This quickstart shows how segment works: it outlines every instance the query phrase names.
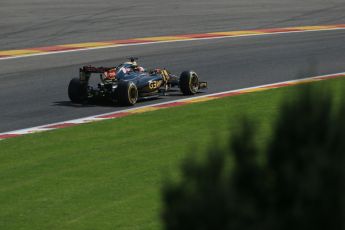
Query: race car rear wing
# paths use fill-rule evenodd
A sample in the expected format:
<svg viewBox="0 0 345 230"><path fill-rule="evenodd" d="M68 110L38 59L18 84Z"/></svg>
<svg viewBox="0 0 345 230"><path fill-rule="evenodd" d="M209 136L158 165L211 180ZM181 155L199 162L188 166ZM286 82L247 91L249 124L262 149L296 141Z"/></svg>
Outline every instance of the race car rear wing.
<svg viewBox="0 0 345 230"><path fill-rule="evenodd" d="M87 73L103 73L110 70L116 68L114 67L102 67L86 66L82 66L84 67L80 68L80 72Z"/></svg>
<svg viewBox="0 0 345 230"><path fill-rule="evenodd" d="M108 71L117 68L115 67L101 67L87 66L83 66L83 67L79 69L79 75L80 81L84 81L85 82L89 81L89 79L92 73L98 73L102 74Z"/></svg>

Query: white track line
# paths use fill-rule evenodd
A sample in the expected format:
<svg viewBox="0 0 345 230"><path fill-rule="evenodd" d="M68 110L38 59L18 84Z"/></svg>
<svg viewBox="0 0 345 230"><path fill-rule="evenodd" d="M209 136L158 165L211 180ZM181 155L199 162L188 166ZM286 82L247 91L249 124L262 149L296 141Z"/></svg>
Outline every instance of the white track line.
<svg viewBox="0 0 345 230"><path fill-rule="evenodd" d="M205 40L224 39L228 38L249 37L264 36L284 34L302 33L315 32L328 31L345 30L345 28L328 28L330 29L324 28L326 29L308 30L298 31L276 32L264 33L252 34L248 34L229 36L210 37L204 38L191 38L178 40L160 41L148 42L129 44L118 44L106 46L97 47L83 48L61 51L55 51L43 53L37 53L17 56L5 57L0 58L0 62L2 60L7 60L14 59L31 57L48 55L59 54L88 51L94 50L114 48L121 47L137 46L157 44L164 43L188 42L194 41ZM174 35L177 36L179 35Z"/></svg>

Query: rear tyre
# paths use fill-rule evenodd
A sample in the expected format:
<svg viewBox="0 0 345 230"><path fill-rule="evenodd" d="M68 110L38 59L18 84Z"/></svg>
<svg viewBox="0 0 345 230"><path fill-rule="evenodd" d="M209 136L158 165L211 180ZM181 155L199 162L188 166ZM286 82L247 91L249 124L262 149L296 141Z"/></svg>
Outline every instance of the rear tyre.
<svg viewBox="0 0 345 230"><path fill-rule="evenodd" d="M75 103L81 103L85 101L87 97L86 86L80 82L79 78L73 78L70 82L68 88L68 95L71 101Z"/></svg>
<svg viewBox="0 0 345 230"><path fill-rule="evenodd" d="M118 84L117 91L117 97L119 104L125 106L129 106L133 105L137 102L138 98L138 90L136 86L133 82L121 82Z"/></svg>
<svg viewBox="0 0 345 230"><path fill-rule="evenodd" d="M197 75L194 71L185 71L181 73L179 81L179 86L181 90L184 95L193 95L197 93L199 88L199 79Z"/></svg>

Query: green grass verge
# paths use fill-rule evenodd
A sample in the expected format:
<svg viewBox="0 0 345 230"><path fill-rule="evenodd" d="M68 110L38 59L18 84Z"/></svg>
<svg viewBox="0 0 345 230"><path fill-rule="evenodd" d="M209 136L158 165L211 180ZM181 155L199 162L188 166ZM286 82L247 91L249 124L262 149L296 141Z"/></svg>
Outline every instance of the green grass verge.
<svg viewBox="0 0 345 230"><path fill-rule="evenodd" d="M127 117L37 134L0 141L0 229L118 229L160 229L161 225L159 216L161 207L160 192L162 181L169 176L178 177L180 161L192 152L198 157L204 154L209 144L216 141L224 145L229 136L229 132L235 132L239 127L239 119L245 115L254 120L259 131L258 143L270 137L271 124L276 118L281 100L292 96L298 86L248 94L135 115ZM317 85L328 85L340 97L345 78L313 83Z"/></svg>

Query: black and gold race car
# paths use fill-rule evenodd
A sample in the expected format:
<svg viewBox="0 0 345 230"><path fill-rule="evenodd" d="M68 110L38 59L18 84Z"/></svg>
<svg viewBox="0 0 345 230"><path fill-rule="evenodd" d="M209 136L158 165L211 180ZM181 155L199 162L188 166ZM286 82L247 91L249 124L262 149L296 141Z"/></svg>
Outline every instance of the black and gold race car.
<svg viewBox="0 0 345 230"><path fill-rule="evenodd" d="M207 88L207 82L200 81L198 75L193 71L183 71L179 77L172 74L165 69L146 70L137 64L137 58L130 58L128 62L123 63L115 67L103 67L85 66L81 68L79 78L73 78L70 82L68 88L68 95L71 101L75 103L83 103L94 100L105 99L121 105L133 105L140 99L148 99L168 95L170 90L173 88L179 88L183 95L194 95L201 89ZM99 75L100 80L96 86L92 86L89 84L91 76Z"/></svg>

